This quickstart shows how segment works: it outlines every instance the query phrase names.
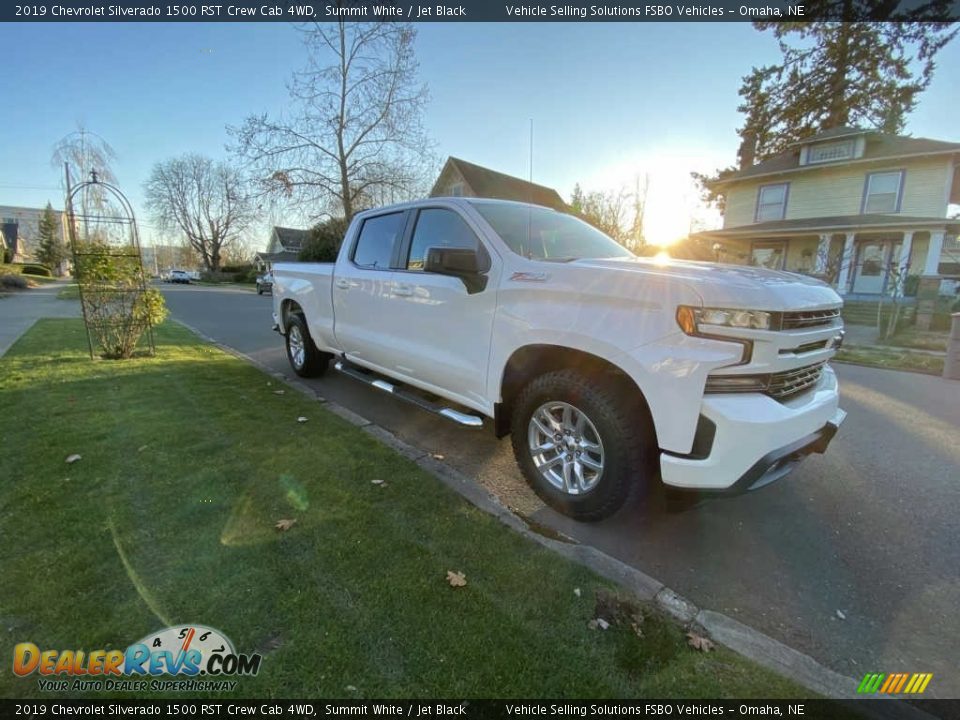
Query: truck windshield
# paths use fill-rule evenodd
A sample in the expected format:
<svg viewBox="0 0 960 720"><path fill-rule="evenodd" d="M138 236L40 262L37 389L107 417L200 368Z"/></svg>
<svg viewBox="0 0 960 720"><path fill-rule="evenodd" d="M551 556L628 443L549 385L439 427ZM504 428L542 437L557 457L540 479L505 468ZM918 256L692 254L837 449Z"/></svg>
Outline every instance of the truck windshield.
<svg viewBox="0 0 960 720"><path fill-rule="evenodd" d="M516 253L529 259L563 262L586 258L628 258L634 255L608 236L576 217L547 208L515 204L482 202L471 203L510 248Z"/></svg>

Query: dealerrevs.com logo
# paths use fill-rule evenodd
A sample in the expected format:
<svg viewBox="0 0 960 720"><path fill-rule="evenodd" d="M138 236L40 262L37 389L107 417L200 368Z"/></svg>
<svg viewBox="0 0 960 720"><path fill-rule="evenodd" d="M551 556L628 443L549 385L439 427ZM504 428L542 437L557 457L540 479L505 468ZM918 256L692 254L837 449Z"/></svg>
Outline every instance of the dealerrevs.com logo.
<svg viewBox="0 0 960 720"><path fill-rule="evenodd" d="M168 627L122 649L70 650L42 649L30 641L15 645L13 656L13 672L20 677L38 676L39 689L45 691L119 691L168 690L182 691L205 690L233 690L238 683L234 676L257 676L262 658L260 654L241 654L236 652L231 641L218 630L200 625ZM158 679L169 675L175 679Z"/></svg>

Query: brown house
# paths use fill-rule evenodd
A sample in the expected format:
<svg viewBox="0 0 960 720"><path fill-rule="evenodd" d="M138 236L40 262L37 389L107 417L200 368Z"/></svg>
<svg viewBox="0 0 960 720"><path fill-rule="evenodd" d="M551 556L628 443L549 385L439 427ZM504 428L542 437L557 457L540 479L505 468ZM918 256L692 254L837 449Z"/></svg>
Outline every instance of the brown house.
<svg viewBox="0 0 960 720"><path fill-rule="evenodd" d="M474 164L451 156L447 160L439 176L430 193L430 197L474 197L493 198L523 202L539 205L567 212L568 207L556 190Z"/></svg>

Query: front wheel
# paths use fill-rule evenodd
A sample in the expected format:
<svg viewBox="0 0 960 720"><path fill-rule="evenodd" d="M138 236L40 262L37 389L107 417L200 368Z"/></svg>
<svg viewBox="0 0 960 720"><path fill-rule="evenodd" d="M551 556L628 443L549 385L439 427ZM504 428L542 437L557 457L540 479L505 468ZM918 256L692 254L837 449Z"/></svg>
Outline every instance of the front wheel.
<svg viewBox="0 0 960 720"><path fill-rule="evenodd" d="M292 314L287 318L285 339L288 359L292 368L297 375L303 377L318 377L324 374L331 356L327 353L320 352L314 344L302 314Z"/></svg>
<svg viewBox="0 0 960 720"><path fill-rule="evenodd" d="M530 486L545 503L560 512L578 520L597 521L612 515L625 503L633 488L651 481L647 458L649 454L651 431L636 407L613 389L612 384L604 383L571 370L561 370L542 375L529 383L516 399L511 420L513 450L519 466Z"/></svg>
<svg viewBox="0 0 960 720"><path fill-rule="evenodd" d="M256 285L256 290L258 295L262 295L263 294L263 290L261 285L259 284Z"/></svg>

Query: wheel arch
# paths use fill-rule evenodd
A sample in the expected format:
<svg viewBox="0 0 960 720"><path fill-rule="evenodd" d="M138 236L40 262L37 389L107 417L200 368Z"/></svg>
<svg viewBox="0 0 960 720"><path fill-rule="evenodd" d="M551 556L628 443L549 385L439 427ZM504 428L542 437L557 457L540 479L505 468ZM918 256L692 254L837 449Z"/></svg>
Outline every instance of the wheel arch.
<svg viewBox="0 0 960 720"><path fill-rule="evenodd" d="M643 417L652 435L652 441L657 448L656 429L648 402L642 390L627 372L615 364L601 357L582 350L550 344L532 344L516 349L506 363L501 379L500 400L495 406L494 425L496 437L503 437L509 434L513 402L523 387L532 379L545 373L565 369L574 369L591 378L601 378L613 384L622 396L636 398L638 411Z"/></svg>

